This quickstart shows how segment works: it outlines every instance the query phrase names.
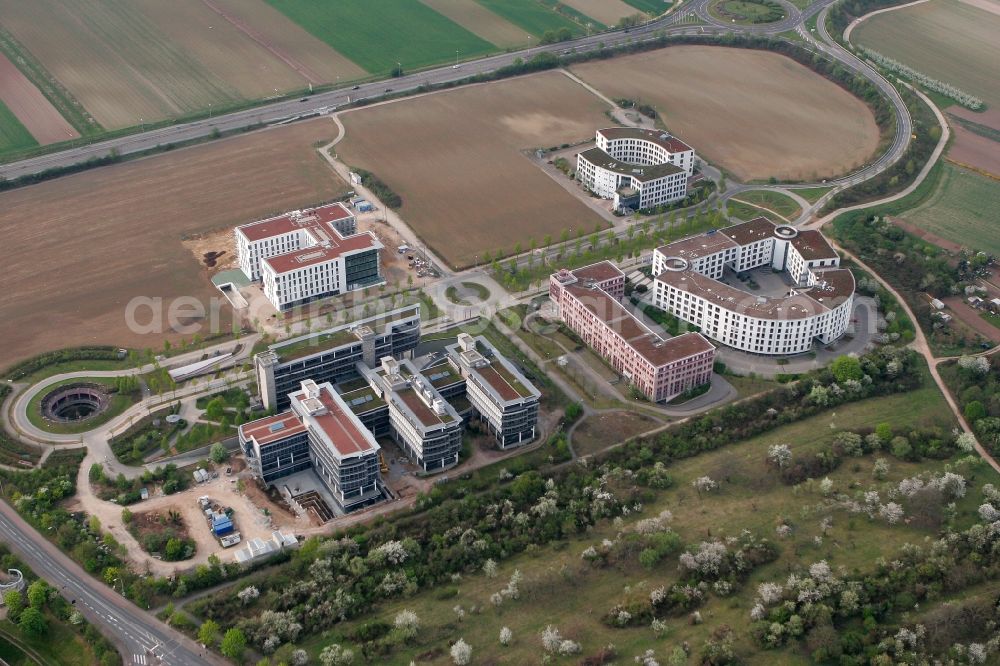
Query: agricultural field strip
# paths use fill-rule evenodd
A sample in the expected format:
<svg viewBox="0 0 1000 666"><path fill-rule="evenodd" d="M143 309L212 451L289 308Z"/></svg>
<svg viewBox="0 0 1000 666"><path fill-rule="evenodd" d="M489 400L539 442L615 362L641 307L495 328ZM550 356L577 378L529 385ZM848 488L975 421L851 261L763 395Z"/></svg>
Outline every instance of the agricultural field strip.
<svg viewBox="0 0 1000 666"><path fill-rule="evenodd" d="M584 33L583 27L543 5L539 0L475 0L492 12L517 25L536 37L540 37L547 31L554 31L565 28L569 30L573 36L578 36Z"/></svg>
<svg viewBox="0 0 1000 666"><path fill-rule="evenodd" d="M951 84L983 99L989 107L1000 107L1000 77L996 77L996 63L1000 61L1000 42L995 38L1000 32L1000 15L986 11L958 0L943 0L921 4L869 18L853 31L852 40L856 43L876 50L940 81ZM914 39L913 35L920 35L920 39Z"/></svg>
<svg viewBox="0 0 1000 666"><path fill-rule="evenodd" d="M79 133L59 113L42 93L4 54L0 52L0 101L20 122L38 144L43 145L79 137Z"/></svg>
<svg viewBox="0 0 1000 666"><path fill-rule="evenodd" d="M328 10L328 5L320 0L266 0L270 5L370 73L377 74L388 73L400 63L404 70L453 60L457 53L463 58L490 53L500 49L425 5L414 0L380 0L374 3L348 2L339 3L336 15Z"/></svg>

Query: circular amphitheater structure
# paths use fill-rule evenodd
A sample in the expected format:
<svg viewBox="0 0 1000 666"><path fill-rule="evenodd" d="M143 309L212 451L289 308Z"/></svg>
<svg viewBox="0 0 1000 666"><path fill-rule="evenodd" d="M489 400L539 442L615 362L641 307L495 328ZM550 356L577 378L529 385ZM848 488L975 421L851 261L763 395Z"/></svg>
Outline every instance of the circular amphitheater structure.
<svg viewBox="0 0 1000 666"><path fill-rule="evenodd" d="M60 386L48 392L41 401L41 408L42 416L48 421L56 423L80 423L95 417L107 410L110 403L110 397L106 387L95 383L81 382L72 384Z"/></svg>

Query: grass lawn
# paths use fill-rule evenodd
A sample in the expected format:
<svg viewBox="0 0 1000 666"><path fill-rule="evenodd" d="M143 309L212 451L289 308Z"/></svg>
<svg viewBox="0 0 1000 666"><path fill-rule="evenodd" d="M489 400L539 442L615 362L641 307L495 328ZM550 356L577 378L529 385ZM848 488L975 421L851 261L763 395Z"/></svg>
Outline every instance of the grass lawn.
<svg viewBox="0 0 1000 666"><path fill-rule="evenodd" d="M663 0L622 0L627 4L652 16L657 16L661 14L671 7L673 3Z"/></svg>
<svg viewBox="0 0 1000 666"><path fill-rule="evenodd" d="M486 41L423 4L414 0L380 0L373 2L358 0L342 0L334 6L322 0L267 0L269 4L369 72L381 75L392 70L399 61L406 70L454 60L457 52L464 59L498 50L496 46Z"/></svg>
<svg viewBox="0 0 1000 666"><path fill-rule="evenodd" d="M476 0L492 12L511 22L537 37L541 37L546 31L568 28L575 37L583 34L582 26L557 13L537 0Z"/></svg>
<svg viewBox="0 0 1000 666"><path fill-rule="evenodd" d="M56 388L70 384L87 383L101 384L111 391L115 390L114 381L106 378L92 377L83 377L63 380L56 383L37 393L29 402L26 410L29 421L35 426L47 432L58 434L72 434L86 432L106 423L123 412L138 401L138 394L122 394L115 392L109 394L109 405L106 411L94 417L78 423L54 423L46 421L41 415L41 403L43 398Z"/></svg>
<svg viewBox="0 0 1000 666"><path fill-rule="evenodd" d="M39 638L28 638L15 626L6 620L0 623L0 657L12 666L50 666L77 665L82 666L99 663L86 641L67 627L58 622L51 614L47 613L48 629L45 635Z"/></svg>
<svg viewBox="0 0 1000 666"><path fill-rule="evenodd" d="M748 204L730 199L727 203L727 214L732 218L734 217L740 220L747 221L762 216L776 223L781 224L785 222L777 215L770 211L757 208Z"/></svg>
<svg viewBox="0 0 1000 666"><path fill-rule="evenodd" d="M633 658L651 647L662 664L673 647L688 641L696 655L712 630L725 623L736 630L736 651L751 664L810 663L807 656L792 648L763 652L751 641L748 616L758 583L784 579L789 572L825 558L835 568L870 570L876 557L892 557L905 542L921 542L933 533L911 525L892 526L825 505L816 483L806 482L794 491L765 466L767 447L775 442L790 443L795 457L815 452L833 438L832 422L839 428L861 427L887 421L902 429L922 424L951 425L950 413L934 386L913 392L855 403L730 446L673 464L669 470L675 482L669 490L653 492L640 513L626 518L622 527L603 521L585 534L570 536L567 541L534 549L500 563L496 579L474 573L409 598L393 600L370 613L302 643L314 655L332 641L360 649L345 638L365 622L390 622L401 609L410 609L417 613L422 627L415 641L382 658L387 663L404 663L423 654L425 663L448 664L448 643L461 637L472 646L475 663L537 663L542 650L539 635L546 625L556 625L565 637L582 643L581 656L555 659L553 663L575 663L612 642L617 646L617 664L633 663ZM587 547L613 538L637 519L650 517L667 508L673 513L672 526L687 545L709 538L739 534L743 528L775 540L775 527L784 522L794 527L791 537L776 540L780 558L756 570L745 584L727 599L713 595L700 609L705 624L692 625L685 616L667 619L666 638L656 638L648 627L610 628L599 619L617 602L647 596L651 589L678 581L677 554L670 555L648 570L639 565L636 554L607 568L596 568L580 559ZM829 475L836 491L871 487L873 456L847 459ZM943 471L948 461L905 462L891 457L887 485L924 470ZM523 573L520 598L493 607L489 596L504 587L515 568ZM981 496L975 490L958 502L958 524L972 520ZM692 480L707 474L721 483L718 491L700 496L691 486ZM973 487L997 479L982 466L972 469L960 465L956 471L973 477ZM513 631L512 644L500 647L497 636L505 625ZM820 521L829 515L833 526L821 539ZM459 605L466 613L460 621L454 610Z"/></svg>
<svg viewBox="0 0 1000 666"><path fill-rule="evenodd" d="M968 247L994 254L1000 254L1000 220L994 212L1000 207L1000 183L970 171L945 163L941 175L931 196L916 208L900 215L903 220L943 238Z"/></svg>
<svg viewBox="0 0 1000 666"><path fill-rule="evenodd" d="M758 190L739 193L735 198L748 203L754 204L773 212L792 221L801 213L801 207L792 199L784 195L777 192L766 190Z"/></svg>
<svg viewBox="0 0 1000 666"><path fill-rule="evenodd" d="M981 312L981 317L990 323L995 327L1000 328L1000 315L989 312Z"/></svg>
<svg viewBox="0 0 1000 666"><path fill-rule="evenodd" d="M815 203L817 201L824 195L829 192L832 188L824 187L817 187L815 188L808 188L794 189L794 192L811 203Z"/></svg>
<svg viewBox="0 0 1000 666"><path fill-rule="evenodd" d="M749 24L775 22L784 18L785 13L783 9L772 9L759 2L751 0L720 0L710 5L709 10L715 17L724 20L734 20L738 24Z"/></svg>
<svg viewBox="0 0 1000 666"><path fill-rule="evenodd" d="M33 384L52 376L59 374L86 371L103 371L124 370L134 367L132 360L126 358L121 360L113 359L91 359L66 361L46 366L30 374L16 380L17 383Z"/></svg>
<svg viewBox="0 0 1000 666"><path fill-rule="evenodd" d="M661 422L647 415L626 411L618 411L588 415L572 433L571 446L578 456L584 456L602 451L620 442L663 425Z"/></svg>
<svg viewBox="0 0 1000 666"><path fill-rule="evenodd" d="M767 379L756 377L729 375L725 375L724 379L732 385L737 391L740 399L768 391L782 385L780 383Z"/></svg>
<svg viewBox="0 0 1000 666"><path fill-rule="evenodd" d="M34 147L39 145L32 135L2 101L0 101L0 153Z"/></svg>

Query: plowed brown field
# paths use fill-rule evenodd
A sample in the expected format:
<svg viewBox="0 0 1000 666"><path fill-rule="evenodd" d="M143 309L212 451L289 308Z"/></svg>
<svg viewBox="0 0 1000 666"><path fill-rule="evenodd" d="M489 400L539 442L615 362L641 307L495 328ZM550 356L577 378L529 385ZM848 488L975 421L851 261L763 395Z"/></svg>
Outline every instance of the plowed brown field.
<svg viewBox="0 0 1000 666"><path fill-rule="evenodd" d="M4 267L5 287L0 293L0 319L3 323L0 367L41 351L84 344L114 344L138 348L159 348L165 338L179 339L177 334L137 334L126 327L125 308L130 299L143 296L163 299L164 321L172 299L190 295L206 305L217 293L209 283L204 268L182 244L182 237L331 199L346 191L346 186L311 146L314 142L333 139L335 127L325 119L264 131L87 172L0 194L0 265Z"/></svg>
<svg viewBox="0 0 1000 666"><path fill-rule="evenodd" d="M597 128L610 123L604 112L608 107L597 97L559 72L547 73L435 94L341 114L347 135L335 148L345 164L370 170L401 195L404 203L399 213L431 248L453 266L466 266L487 251L510 250L519 242L526 248L531 237L540 242L547 233L557 237L563 229L592 229L601 218L538 168L522 151L589 139Z"/></svg>
<svg viewBox="0 0 1000 666"><path fill-rule="evenodd" d="M817 180L844 173L867 162L878 145L878 129L873 116L865 104L840 87L787 58L770 52L705 46L678 46L625 57L572 66L573 72L611 98L632 98L655 105L668 129L694 147L698 154L745 180L767 179Z"/></svg>

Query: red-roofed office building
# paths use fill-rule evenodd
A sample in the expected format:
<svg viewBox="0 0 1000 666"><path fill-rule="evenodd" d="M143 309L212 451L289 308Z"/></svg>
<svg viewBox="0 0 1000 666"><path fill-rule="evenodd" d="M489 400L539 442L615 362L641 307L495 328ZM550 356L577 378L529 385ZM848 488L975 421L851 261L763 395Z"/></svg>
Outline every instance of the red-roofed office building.
<svg viewBox="0 0 1000 666"><path fill-rule="evenodd" d="M661 338L619 303L622 293L617 287L624 284L624 274L608 261L572 271L564 269L550 276L550 297L563 321L616 370L653 402L668 401L690 389L710 382L716 349L710 342L698 333L688 333L667 339Z"/></svg>
<svg viewBox="0 0 1000 666"><path fill-rule="evenodd" d="M366 506L382 498L383 494L379 469L379 446L374 437L329 383L317 384L311 380L301 382L301 390L290 395L290 410L239 426L239 441L249 466L254 475L270 485L282 478L307 469L312 468L345 512Z"/></svg>
<svg viewBox="0 0 1000 666"><path fill-rule="evenodd" d="M312 301L378 284L383 281L379 268L379 251L383 246L370 232L356 233L356 218L341 202L312 209L292 211L283 215L236 227L235 236L239 265L248 278L261 281L265 295L279 311Z"/></svg>

